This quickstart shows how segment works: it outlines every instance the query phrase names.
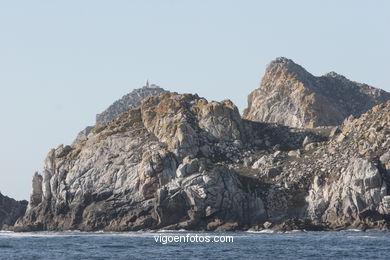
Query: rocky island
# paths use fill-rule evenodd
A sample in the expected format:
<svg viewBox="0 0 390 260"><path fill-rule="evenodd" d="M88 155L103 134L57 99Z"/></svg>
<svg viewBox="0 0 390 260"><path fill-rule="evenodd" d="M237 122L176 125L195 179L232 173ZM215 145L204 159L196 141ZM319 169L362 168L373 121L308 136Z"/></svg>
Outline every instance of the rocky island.
<svg viewBox="0 0 390 260"><path fill-rule="evenodd" d="M211 102L194 94L181 94L160 90L144 95L132 96L132 103L117 102L97 118L97 124L81 132L72 145L62 145L50 151L45 161L43 170L33 176L31 197L25 214L19 218L11 229L18 231L57 230L99 230L124 231L170 229L203 230L260 230L266 228L281 230L301 229L312 230L335 230L351 228L389 230L390 223L390 94L382 90L350 81L338 74L330 73L320 77L313 76L300 66L285 58L276 58L268 67L259 88L250 94L247 107L242 118L237 108L231 101Z"/></svg>

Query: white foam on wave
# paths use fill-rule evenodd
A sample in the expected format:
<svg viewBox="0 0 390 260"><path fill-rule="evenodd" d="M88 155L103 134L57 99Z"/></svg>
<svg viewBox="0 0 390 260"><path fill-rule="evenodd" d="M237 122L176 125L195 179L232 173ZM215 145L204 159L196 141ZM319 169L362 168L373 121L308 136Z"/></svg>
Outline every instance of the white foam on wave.
<svg viewBox="0 0 390 260"><path fill-rule="evenodd" d="M356 229L347 229L342 231L349 232L364 232L362 230Z"/></svg>
<svg viewBox="0 0 390 260"><path fill-rule="evenodd" d="M369 239L382 239L379 237L364 235L360 236L362 235L358 235L356 236L347 236L347 238L354 239L362 239L360 238Z"/></svg>
<svg viewBox="0 0 390 260"><path fill-rule="evenodd" d="M162 229L162 230L155 231L158 233L175 233L179 231L175 230L166 230Z"/></svg>
<svg viewBox="0 0 390 260"><path fill-rule="evenodd" d="M285 231L284 233L290 234L291 233L298 233L307 232L304 230L293 230L289 231Z"/></svg>
<svg viewBox="0 0 390 260"><path fill-rule="evenodd" d="M1 232L0 235L0 237L57 237L73 235L71 233L57 232L13 232L5 233Z"/></svg>
<svg viewBox="0 0 390 260"><path fill-rule="evenodd" d="M259 231L259 233L275 233L275 231L270 229L266 229Z"/></svg>
<svg viewBox="0 0 390 260"><path fill-rule="evenodd" d="M244 232L251 233L275 233L275 231L270 229L262 229L264 230L257 231L251 230L246 231Z"/></svg>
<svg viewBox="0 0 390 260"><path fill-rule="evenodd" d="M113 232L97 231L93 232L71 231L60 231L62 232L54 231L50 231L28 232L20 232L4 231L0 231L0 237L36 237L56 237L79 236L125 236L138 237L153 236L153 233L147 232L140 233L136 232Z"/></svg>

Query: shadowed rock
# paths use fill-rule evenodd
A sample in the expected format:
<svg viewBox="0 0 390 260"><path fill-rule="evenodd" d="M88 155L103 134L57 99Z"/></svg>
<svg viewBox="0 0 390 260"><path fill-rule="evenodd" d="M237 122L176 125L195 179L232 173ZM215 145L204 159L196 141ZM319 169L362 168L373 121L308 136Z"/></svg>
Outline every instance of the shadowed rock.
<svg viewBox="0 0 390 260"><path fill-rule="evenodd" d="M0 230L4 229L8 229L11 226L13 226L17 219L22 216L25 213L28 201L17 201L13 199L3 195L0 192Z"/></svg>

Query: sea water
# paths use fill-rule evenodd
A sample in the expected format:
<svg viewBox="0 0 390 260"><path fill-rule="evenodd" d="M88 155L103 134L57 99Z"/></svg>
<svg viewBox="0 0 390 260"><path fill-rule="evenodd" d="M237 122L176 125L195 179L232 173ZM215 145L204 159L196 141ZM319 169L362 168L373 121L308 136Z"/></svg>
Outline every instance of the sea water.
<svg viewBox="0 0 390 260"><path fill-rule="evenodd" d="M26 233L0 232L0 259L188 259L301 259L390 259L390 233L376 231L365 232L353 230L349 231L329 232L290 232L286 233L260 232L229 232L223 233L189 232L185 231L177 232L140 232L110 233L100 232L92 233L71 231L67 232L32 232ZM229 241L221 242L213 242L215 235ZM196 237L203 238L203 242L192 240L187 239ZM205 237L209 237L210 242L205 242ZM184 238L180 241L174 237Z"/></svg>

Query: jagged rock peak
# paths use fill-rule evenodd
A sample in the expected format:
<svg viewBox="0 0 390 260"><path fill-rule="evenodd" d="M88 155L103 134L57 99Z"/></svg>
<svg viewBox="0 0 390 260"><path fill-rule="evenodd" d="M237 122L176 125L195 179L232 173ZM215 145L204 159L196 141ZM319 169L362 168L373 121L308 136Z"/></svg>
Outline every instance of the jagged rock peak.
<svg viewBox="0 0 390 260"><path fill-rule="evenodd" d="M306 71L303 67L296 63L292 60L285 57L278 57L269 63L266 69L265 76L271 74L270 76L278 75L279 76L283 74L290 74L294 77L299 77L303 78L310 77L314 77L310 73Z"/></svg>
<svg viewBox="0 0 390 260"><path fill-rule="evenodd" d="M103 124L109 122L113 120L120 114L128 110L133 107L139 106L144 98L148 97L153 96L162 92L167 92L164 89L154 84L149 84L148 80L145 85L141 88L135 89L129 93L125 95L120 99L116 101L111 105L107 109L101 113L96 115L96 125Z"/></svg>
<svg viewBox="0 0 390 260"><path fill-rule="evenodd" d="M330 72L329 72L325 74L324 73L324 77L338 78L347 79L346 77L333 71L332 71Z"/></svg>
<svg viewBox="0 0 390 260"><path fill-rule="evenodd" d="M347 116L352 115L356 117L367 111L372 107L378 104L385 102L390 99L390 94L385 91L363 84L351 81L343 76L333 72L328 73L323 76L316 77L306 71L303 67L284 57L280 57L271 62L268 66L259 88L253 91L248 97L248 107L244 112L244 118L251 120L264 122L279 123L287 126L303 128L311 128L319 126L331 126L340 125Z"/></svg>
<svg viewBox="0 0 390 260"><path fill-rule="evenodd" d="M268 68L269 68L276 65L288 67L298 67L302 68L301 66L297 64L292 60L285 57L277 57L269 63Z"/></svg>

